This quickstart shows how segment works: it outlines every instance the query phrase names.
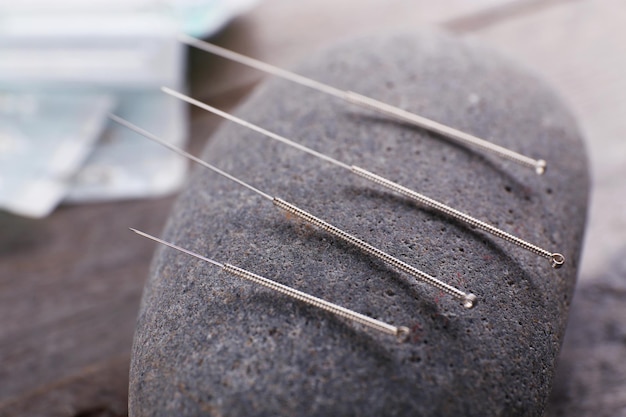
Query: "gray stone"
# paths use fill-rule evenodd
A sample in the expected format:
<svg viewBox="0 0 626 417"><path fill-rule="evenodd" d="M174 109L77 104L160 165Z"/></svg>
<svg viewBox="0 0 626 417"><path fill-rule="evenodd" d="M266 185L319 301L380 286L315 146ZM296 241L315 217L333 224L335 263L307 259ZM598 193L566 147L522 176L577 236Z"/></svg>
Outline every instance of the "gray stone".
<svg viewBox="0 0 626 417"><path fill-rule="evenodd" d="M551 269L547 260L404 199L335 166L226 122L207 146L205 158L269 194L286 199L436 277L480 296L479 306L466 311L456 301L336 239L279 211L268 201L205 169L197 169L170 217L164 238L219 261L229 262L346 307L414 330L406 344L228 275L209 265L166 248L159 249L144 295L134 343L130 389L130 415L301 416L460 415L541 416L548 397L575 281L585 220L589 182L585 152L574 119L553 92L535 75L475 42L429 32L418 34L390 34L350 40L309 58L297 71L335 86L360 92L478 135L531 156L548 160L548 172L540 177L530 170L432 135L279 79L264 83L236 112L239 116L351 164L357 164L518 235L538 245L565 254L568 263L560 270Z"/></svg>

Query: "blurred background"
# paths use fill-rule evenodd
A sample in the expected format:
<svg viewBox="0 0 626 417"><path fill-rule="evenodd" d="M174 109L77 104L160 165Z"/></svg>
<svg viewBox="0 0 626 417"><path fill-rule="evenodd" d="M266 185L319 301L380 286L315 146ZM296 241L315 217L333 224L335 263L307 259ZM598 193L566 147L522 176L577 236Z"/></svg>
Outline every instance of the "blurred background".
<svg viewBox="0 0 626 417"><path fill-rule="evenodd" d="M541 74L572 108L586 137L593 180L587 232L577 289L547 416L626 416L626 323L626 215L626 9L622 0L298 0L78 1L0 0L0 416L125 416L131 343L141 295L154 245L127 232L129 226L159 235L187 171L186 163L107 122L111 111L199 154L220 121L206 112L186 107L158 91L161 84L189 91L191 96L225 110L231 110L266 76L256 71L180 44L175 35L182 31L279 66L290 67L311 52L345 37L380 31L408 30L429 26L480 39Z"/></svg>

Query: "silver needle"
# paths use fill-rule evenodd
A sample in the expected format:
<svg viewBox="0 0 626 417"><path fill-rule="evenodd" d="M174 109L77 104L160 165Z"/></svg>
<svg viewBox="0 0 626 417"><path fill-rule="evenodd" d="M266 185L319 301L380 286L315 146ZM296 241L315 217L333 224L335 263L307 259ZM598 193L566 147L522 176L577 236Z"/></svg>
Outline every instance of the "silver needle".
<svg viewBox="0 0 626 417"><path fill-rule="evenodd" d="M177 37L183 43L267 73L325 93L363 107L380 112L428 130L435 132L455 141L472 145L524 166L532 168L540 175L546 171L546 163L543 159L536 160L467 133L402 109L351 91L342 90L246 56L204 41L182 34Z"/></svg>
<svg viewBox="0 0 626 417"><path fill-rule="evenodd" d="M257 189L204 161L191 155L184 151L168 143L154 135L114 115L110 115L111 119L135 132L156 142L229 179L272 201L275 206L292 214L326 231L332 235L356 246L365 252L389 264L423 282L427 283L459 300L465 308L473 308L478 300L473 293L466 293L431 276L371 245L297 207L277 197L273 197Z"/></svg>
<svg viewBox="0 0 626 417"><path fill-rule="evenodd" d="M562 254L546 250L453 208L375 174L357 166L351 166L293 141L248 122L166 87L162 87L162 91L172 96L203 109L276 140L325 160L350 171L355 174L394 191L420 203L471 225L547 259L551 262L552 267L560 268L566 260Z"/></svg>
<svg viewBox="0 0 626 417"><path fill-rule="evenodd" d="M208 258L133 228L130 228L130 230L144 237L214 265L233 275L266 287L288 296L332 313L338 316L346 318L374 329L384 333L396 336L399 341L405 341L410 333L408 327L403 326L397 327L329 302L284 285L228 263L224 264Z"/></svg>
<svg viewBox="0 0 626 417"><path fill-rule="evenodd" d="M141 128L113 114L109 114L110 118L117 123L137 133L158 143L174 152L191 160L243 186L260 195L269 200L273 200L273 197L242 181L237 178L202 160L175 146L174 146Z"/></svg>

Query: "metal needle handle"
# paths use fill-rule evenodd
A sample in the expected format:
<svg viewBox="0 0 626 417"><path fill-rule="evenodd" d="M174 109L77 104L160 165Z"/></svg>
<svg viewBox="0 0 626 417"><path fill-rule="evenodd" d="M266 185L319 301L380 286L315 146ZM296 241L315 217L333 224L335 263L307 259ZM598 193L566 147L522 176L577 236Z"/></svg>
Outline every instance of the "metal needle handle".
<svg viewBox="0 0 626 417"><path fill-rule="evenodd" d="M219 267L230 274L247 280L266 287L288 296L332 313L341 317L349 319L384 333L396 336L399 341L405 341L410 332L408 328L404 326L397 327L364 315L297 290L233 265L227 263L223 264L176 245L150 235L130 227L130 230L144 237Z"/></svg>
<svg viewBox="0 0 626 417"><path fill-rule="evenodd" d="M467 223L525 249L531 252L550 260L553 268L559 268L564 264L565 260L564 256L559 253L552 253L526 241L501 230L484 222L416 192L368 171L356 166L351 166L352 172L375 183L397 192L415 201L444 213L452 217Z"/></svg>
<svg viewBox="0 0 626 417"><path fill-rule="evenodd" d="M433 131L458 142L470 144L525 166L534 168L537 174L544 174L546 167L546 162L542 159L536 160L448 126L388 104L351 91L342 90L295 73L201 40L182 34L177 38L183 43L247 66L333 96L363 107L394 117L418 126L427 130Z"/></svg>
<svg viewBox="0 0 626 417"><path fill-rule="evenodd" d="M403 326L397 327L364 315L305 293L271 280L230 264L223 264L223 270L231 274L264 286L273 290L332 313L341 317L344 317L379 331L388 334L396 336L400 341L404 340L409 333L409 329Z"/></svg>
<svg viewBox="0 0 626 417"><path fill-rule="evenodd" d="M362 95L348 90L345 94L346 100L366 108L372 109L442 135L457 142L470 144L509 160L534 169L538 175L544 174L546 167L546 163L543 159L537 160L523 155L456 129L388 104Z"/></svg>
<svg viewBox="0 0 626 417"><path fill-rule="evenodd" d="M343 240L356 246L365 252L378 258L405 272L421 281L425 282L446 293L461 301L464 307L470 309L476 305L477 299L475 295L470 293L466 293L439 280L390 255L371 245L334 226L295 206L279 198L274 197L273 200L274 205L310 223Z"/></svg>

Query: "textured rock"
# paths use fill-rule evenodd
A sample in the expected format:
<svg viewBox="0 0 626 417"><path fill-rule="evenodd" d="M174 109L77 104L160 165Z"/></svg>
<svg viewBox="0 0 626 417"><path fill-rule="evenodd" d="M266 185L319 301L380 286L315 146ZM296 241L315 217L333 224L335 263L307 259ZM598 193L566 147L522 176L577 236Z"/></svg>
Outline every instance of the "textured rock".
<svg viewBox="0 0 626 417"><path fill-rule="evenodd" d="M437 277L479 295L480 303L474 310L465 310L454 300L334 238L278 211L270 202L204 169L197 170L172 214L164 237L214 259L234 264L344 306L414 330L408 343L401 343L226 274L211 266L168 249L160 248L145 292L135 338L130 385L130 415L265 415L465 415L541 415L548 396L575 280L587 206L588 178L584 149L572 116L548 87L526 70L478 44L433 33L373 37L349 41L308 59L297 71L333 85L363 93L473 133L549 163L548 172L540 178L533 171L444 140L422 130L397 123L286 81L272 80L261 87L235 112L245 119L350 163L359 165L566 256L565 267L553 271L546 260L410 202L327 163L231 124L225 124L204 152L208 160L270 194L284 198Z"/></svg>

